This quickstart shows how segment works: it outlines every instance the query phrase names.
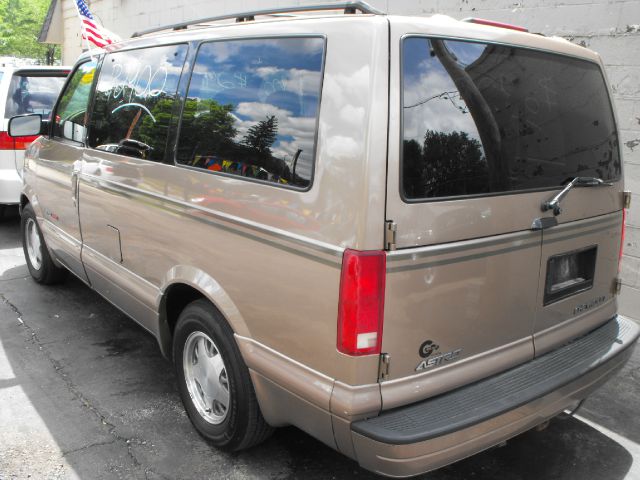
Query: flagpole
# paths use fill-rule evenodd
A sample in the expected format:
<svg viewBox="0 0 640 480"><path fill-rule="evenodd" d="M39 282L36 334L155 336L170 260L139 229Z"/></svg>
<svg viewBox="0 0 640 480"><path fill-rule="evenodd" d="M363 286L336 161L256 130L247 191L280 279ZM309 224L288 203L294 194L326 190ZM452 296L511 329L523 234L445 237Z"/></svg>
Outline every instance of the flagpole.
<svg viewBox="0 0 640 480"><path fill-rule="evenodd" d="M95 60L93 56L93 50L89 41L87 37L84 32L85 30L83 24L83 20L76 0L72 0L74 4L75 8L80 24L80 30L81 36L84 40L86 43L89 54L92 60Z"/></svg>

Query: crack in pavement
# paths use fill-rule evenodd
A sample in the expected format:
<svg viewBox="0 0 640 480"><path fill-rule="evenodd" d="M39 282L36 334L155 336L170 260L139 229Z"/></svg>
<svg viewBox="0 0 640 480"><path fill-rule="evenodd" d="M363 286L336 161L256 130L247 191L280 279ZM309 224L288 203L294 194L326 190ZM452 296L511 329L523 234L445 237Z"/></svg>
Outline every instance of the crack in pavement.
<svg viewBox="0 0 640 480"><path fill-rule="evenodd" d="M111 440L106 442L97 442L91 443L82 447L81 447L63 452L62 453L62 457L68 456L76 453L81 452L94 447L101 446L110 445L114 443L119 439L115 438Z"/></svg>
<svg viewBox="0 0 640 480"><path fill-rule="evenodd" d="M34 328L24 321L22 313L19 308L8 299L4 294L0 293L0 301L7 306L15 313L20 324L30 335L29 341L43 353L52 366L55 372L64 383L68 391L85 407L95 415L100 421L102 425L108 429L108 433L114 437L114 441L103 443L106 445L121 441L125 443L128 454L132 461L134 466L143 468L146 478L147 472L152 470L147 467L144 467L132 451L132 439L142 444L141 439L135 438L128 438L117 433L117 427L108 421L106 415L104 414L86 398L65 372L65 369L61 362L55 359L52 354L46 346L52 342L45 343L40 340ZM81 448L77 451L99 444L95 443ZM64 456L73 452L65 452Z"/></svg>
<svg viewBox="0 0 640 480"><path fill-rule="evenodd" d="M0 300L5 304L17 315L19 320L21 320L22 316L22 314L18 308L12 303L2 294L0 292Z"/></svg>

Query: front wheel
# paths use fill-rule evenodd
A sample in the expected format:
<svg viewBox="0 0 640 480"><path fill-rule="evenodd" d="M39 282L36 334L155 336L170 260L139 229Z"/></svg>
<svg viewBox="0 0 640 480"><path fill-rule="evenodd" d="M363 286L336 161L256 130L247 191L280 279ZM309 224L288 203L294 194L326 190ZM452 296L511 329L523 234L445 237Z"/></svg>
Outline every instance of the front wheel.
<svg viewBox="0 0 640 480"><path fill-rule="evenodd" d="M259 408L249 373L233 337L233 332L219 312L207 300L197 300L188 305L180 315L174 332L173 353L181 398L190 419L198 432L217 446L233 451L245 449L263 441L270 435L272 428L265 422Z"/></svg>
<svg viewBox="0 0 640 480"><path fill-rule="evenodd" d="M66 278L67 272L64 268L57 267L50 256L38 224L35 213L29 203L22 209L21 228L23 249L27 266L31 275L36 282L43 284L52 284L60 282Z"/></svg>

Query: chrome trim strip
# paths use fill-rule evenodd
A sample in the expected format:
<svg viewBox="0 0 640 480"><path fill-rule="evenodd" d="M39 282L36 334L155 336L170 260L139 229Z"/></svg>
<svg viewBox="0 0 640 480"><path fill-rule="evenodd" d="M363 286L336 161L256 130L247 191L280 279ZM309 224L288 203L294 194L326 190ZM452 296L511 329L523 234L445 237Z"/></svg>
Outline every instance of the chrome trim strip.
<svg viewBox="0 0 640 480"><path fill-rule="evenodd" d="M506 244L513 244L534 238L540 238L540 232L524 231L504 234L497 237L483 237L440 244L434 244L421 247L416 247L398 250L387 253L387 262L395 262L404 261L409 259L413 260L421 258L428 258L434 255L440 255L453 253ZM539 240L536 240L535 244L539 244Z"/></svg>
<svg viewBox="0 0 640 480"><path fill-rule="evenodd" d="M423 263L390 268L387 269L387 273L392 273L440 266L474 260L487 257L504 254L523 249L535 247L540 247L540 242L529 242L517 246L481 253L459 257L445 259Z"/></svg>
<svg viewBox="0 0 640 480"><path fill-rule="evenodd" d="M576 238L583 237L583 236L597 233L608 230L615 227L620 227L620 221L616 221L594 229L580 231L579 233L574 233L556 238L544 239L544 244L556 243L557 242L569 240Z"/></svg>
<svg viewBox="0 0 640 480"><path fill-rule="evenodd" d="M615 212L608 213L594 217L588 218L581 220L576 220L571 222L565 223L561 223L554 229L548 232L557 234L561 233L560 230L568 228L589 227L605 223L611 222L619 218L614 216L621 213L618 211L613 211ZM578 223L579 221L580 225L577 226L573 224Z"/></svg>

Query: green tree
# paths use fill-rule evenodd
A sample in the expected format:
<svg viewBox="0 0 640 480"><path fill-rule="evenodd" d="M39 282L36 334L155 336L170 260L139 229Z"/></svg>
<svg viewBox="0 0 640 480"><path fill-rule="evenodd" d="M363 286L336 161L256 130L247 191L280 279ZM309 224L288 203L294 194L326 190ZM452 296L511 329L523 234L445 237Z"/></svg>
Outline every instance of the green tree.
<svg viewBox="0 0 640 480"><path fill-rule="evenodd" d="M12 56L37 59L43 63L52 64L55 59L59 58L59 54L54 45L41 44L37 40L51 0L0 0L0 55Z"/></svg>

